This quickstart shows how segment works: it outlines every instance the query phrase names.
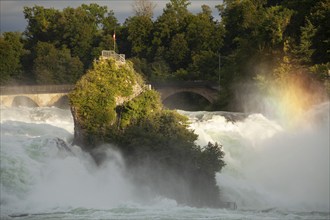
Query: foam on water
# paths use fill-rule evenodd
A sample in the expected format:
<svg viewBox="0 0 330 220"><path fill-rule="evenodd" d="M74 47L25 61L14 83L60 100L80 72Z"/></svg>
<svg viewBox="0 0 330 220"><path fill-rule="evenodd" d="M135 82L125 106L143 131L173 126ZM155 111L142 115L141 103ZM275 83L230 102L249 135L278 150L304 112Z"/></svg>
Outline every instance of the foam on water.
<svg viewBox="0 0 330 220"><path fill-rule="evenodd" d="M224 199L238 203L239 210L196 208L178 205L175 201L166 198L154 197L141 198L138 188L131 183L121 155L112 147L107 146L108 161L98 168L88 154L83 152L76 146L71 147L71 152L59 147L58 137L71 144L73 136L73 123L70 111L53 108L1 108L1 192L0 209L2 218L28 213L18 219L155 219L293 219L329 219L329 125L328 104L313 109L306 116L311 123L289 130L260 114L246 115L234 113L180 112L189 116L192 122L191 126L199 136L198 143L203 145L209 141L216 141L222 144L226 153L225 158L227 165L221 174L216 175ZM226 118L234 119L229 122Z"/></svg>
<svg viewBox="0 0 330 220"><path fill-rule="evenodd" d="M37 108L33 109L23 108L1 109L1 213L22 212L42 212L46 210L63 210L73 207L104 208L119 204L123 201L127 201L130 196L130 187L123 174L125 167L120 154L108 147L107 148L110 160L104 163L102 167L98 167L87 153L82 152L76 145L71 148L72 153L58 147L58 137L68 142L72 139L73 124L70 112L54 108Z"/></svg>
<svg viewBox="0 0 330 220"><path fill-rule="evenodd" d="M296 126L282 127L280 123L266 118L260 114L247 115L245 119L235 122L225 119L228 114L235 118L235 113L229 113L222 112L212 113L212 118L206 112L180 112L189 116L192 122L191 127L199 136L198 143L203 146L209 141L221 143L226 153L225 160L227 164L222 173L217 175L218 182L222 190L222 196L231 201L235 201L239 207L247 209L265 209L274 207L284 209L304 211L316 210L329 211L329 123L329 102L316 107L305 114Z"/></svg>

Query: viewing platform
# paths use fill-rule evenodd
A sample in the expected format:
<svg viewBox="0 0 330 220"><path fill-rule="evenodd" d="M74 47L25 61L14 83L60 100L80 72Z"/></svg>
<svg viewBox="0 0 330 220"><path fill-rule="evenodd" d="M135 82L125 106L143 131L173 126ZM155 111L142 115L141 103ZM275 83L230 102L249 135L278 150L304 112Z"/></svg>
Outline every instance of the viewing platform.
<svg viewBox="0 0 330 220"><path fill-rule="evenodd" d="M117 61L123 63L125 63L126 59L125 61L125 54L118 54L114 51L112 50L102 50L102 54L100 58L101 60L104 59L109 59L111 57L115 59Z"/></svg>

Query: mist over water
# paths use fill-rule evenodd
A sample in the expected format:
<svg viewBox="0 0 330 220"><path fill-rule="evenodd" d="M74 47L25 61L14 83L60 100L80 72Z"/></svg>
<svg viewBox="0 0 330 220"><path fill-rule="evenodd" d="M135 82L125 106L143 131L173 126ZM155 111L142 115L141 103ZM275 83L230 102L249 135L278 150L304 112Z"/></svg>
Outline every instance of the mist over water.
<svg viewBox="0 0 330 220"><path fill-rule="evenodd" d="M221 173L217 174L217 180L221 190L221 196L227 201L237 202L238 210L209 209L200 209L177 205L175 201L162 197L143 195L142 190L131 182L129 174L126 170L123 158L114 146L106 146L107 159L98 167L89 155L81 151L78 146L72 146L69 151L62 145L58 138L70 144L73 138L73 123L70 111L56 108L1 108L1 193L0 208L2 217L25 213L43 215L29 215L18 219L44 219L57 217L61 219L89 219L93 218L114 219L144 219L148 218L171 219L199 219L203 218L216 219L290 219L329 219L329 103L316 106L306 113L302 121L295 126L285 127L281 123L267 118L261 114L248 114L221 112L179 112L188 116L192 122L191 127L199 136L198 143L203 146L209 141L221 143L226 153L225 158L227 165ZM319 210L323 213L313 213Z"/></svg>
<svg viewBox="0 0 330 220"><path fill-rule="evenodd" d="M190 117L192 122L191 127L199 135L198 144L203 145L209 141L217 142L222 144L226 153L225 158L227 165L217 177L218 183L221 189L223 197L230 201L235 201L242 209L259 209L278 208L286 210L313 211L329 211L329 154L329 132L329 102L316 106L307 112L293 125L286 127L280 122L268 119L261 114L247 114L244 120L233 122L227 118L242 118L242 114L221 112L211 114L203 112L182 112Z"/></svg>
<svg viewBox="0 0 330 220"><path fill-rule="evenodd" d="M100 168L96 165L90 155L84 152L77 146L70 147L70 152L61 146L57 138L59 137L70 143L73 134L72 119L70 111L53 108L38 108L32 109L24 108L2 109L1 114L1 212L37 213L47 210L65 210L74 207L103 208L112 207L130 199L131 187L123 175L125 167L122 157L118 152L107 147L106 153L109 159L103 163ZM20 112L27 114L18 114Z"/></svg>

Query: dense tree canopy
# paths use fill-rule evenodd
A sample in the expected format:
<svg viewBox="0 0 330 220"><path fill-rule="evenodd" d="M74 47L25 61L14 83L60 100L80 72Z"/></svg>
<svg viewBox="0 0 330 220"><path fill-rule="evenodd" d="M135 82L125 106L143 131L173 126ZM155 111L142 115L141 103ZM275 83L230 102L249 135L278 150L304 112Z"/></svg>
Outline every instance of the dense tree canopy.
<svg viewBox="0 0 330 220"><path fill-rule="evenodd" d="M83 65L78 57L72 57L69 49L65 48L60 49L56 49L53 44L48 43L44 42L39 42L36 46L36 57L34 61L34 67L33 65L36 81L40 84L66 84L75 83L82 74L83 72Z"/></svg>
<svg viewBox="0 0 330 220"><path fill-rule="evenodd" d="M0 72L1 80L0 84L6 84L11 79L20 79L21 77L21 73L22 69L21 60L22 56L25 54L25 50L23 49L23 45L20 33L7 32L9 33L4 33L3 36L0 36Z"/></svg>
<svg viewBox="0 0 330 220"><path fill-rule="evenodd" d="M221 74L221 84L224 89L230 89L232 84L239 81L252 80L257 76L261 74L271 73L282 64L284 57L289 58L291 64L298 68L305 68L305 73L313 78L327 82L329 78L329 32L330 0L305 0L301 1L291 0L278 1L270 0L225 0L214 9L206 5L201 6L200 12L195 14L189 11L190 0L170 0L159 17L153 19L153 12L154 4L147 0L138 0L133 5L134 15L126 19L123 24L119 24L112 10L94 3L89 5L84 4L76 8L69 7L61 10L39 6L25 7L23 11L28 24L23 35L13 40L17 34L11 33L4 33L0 40L1 54L1 64L2 84L7 83L9 79L24 83L23 79L38 83L45 83L36 77L41 74L38 62L46 62L39 57L40 42L51 44L54 50L67 54L83 63L84 71L92 65L92 61L99 56L103 49L114 49L132 60L135 66L149 81L170 80L217 80ZM71 79L69 75L65 78L71 82L75 81L82 72L73 71ZM218 11L222 20L215 20L212 16L212 10ZM46 70L55 79L58 73ZM221 56L221 64L219 72L219 56ZM117 37L115 42L113 36L115 32Z"/></svg>

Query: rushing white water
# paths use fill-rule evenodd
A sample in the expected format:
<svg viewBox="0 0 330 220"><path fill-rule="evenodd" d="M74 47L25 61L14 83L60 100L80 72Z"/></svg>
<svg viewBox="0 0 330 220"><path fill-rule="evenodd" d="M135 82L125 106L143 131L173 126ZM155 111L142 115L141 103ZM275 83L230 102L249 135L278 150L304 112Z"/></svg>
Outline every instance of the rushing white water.
<svg viewBox="0 0 330 220"><path fill-rule="evenodd" d="M222 144L226 153L225 158L227 165L217 178L224 199L238 203L238 210L195 208L177 205L175 201L164 198L143 197L136 186L131 183L121 156L115 149L108 146L108 161L100 167L96 166L90 156L75 146L67 150L58 138L70 144L73 137L73 124L70 111L56 108L1 108L1 194L0 207L1 219L10 219L20 215L19 219L186 219L329 219L329 102L315 108L306 114L305 121L296 127L284 128L275 121L269 120L260 114L244 115L232 113L216 112L180 112L190 117L192 122L191 126L199 136L198 143L203 145L210 141L216 141ZM227 117L238 118L236 122L226 121Z"/></svg>
<svg viewBox="0 0 330 220"><path fill-rule="evenodd" d="M225 159L227 164L222 173L217 175L218 182L222 189L222 194L227 200L236 201L239 207L247 209L256 209L279 208L283 210L294 210L307 211L312 210L329 211L329 168L329 144L329 123L329 103L325 103L305 114L303 120L299 122L299 126L283 128L275 121L270 120L259 114L248 115L243 121L228 122L221 112L210 114L203 112L187 113L193 122L191 126L199 135L199 145L204 145L209 141L221 143L226 153ZM235 117L235 114L231 113L231 117ZM242 116L238 113L236 117Z"/></svg>

